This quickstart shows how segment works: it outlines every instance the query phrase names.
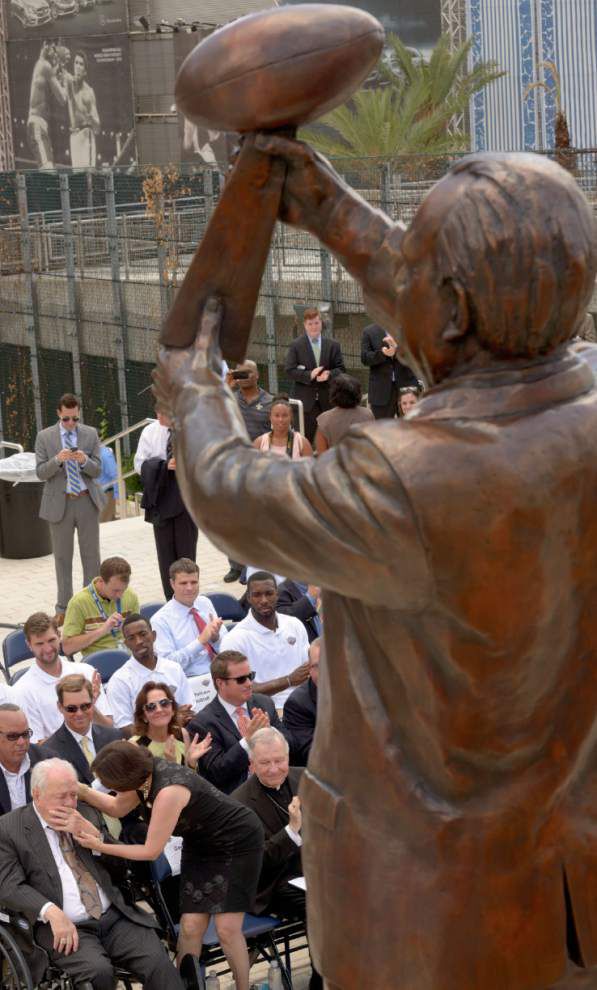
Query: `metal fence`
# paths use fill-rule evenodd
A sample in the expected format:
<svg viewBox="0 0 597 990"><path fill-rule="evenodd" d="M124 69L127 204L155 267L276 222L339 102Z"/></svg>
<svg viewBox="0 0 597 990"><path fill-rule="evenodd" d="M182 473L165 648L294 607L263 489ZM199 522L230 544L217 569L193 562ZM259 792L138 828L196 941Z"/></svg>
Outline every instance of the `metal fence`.
<svg viewBox="0 0 597 990"><path fill-rule="evenodd" d="M36 431L53 420L58 397L67 390L81 395L86 420L106 435L120 431L151 413L150 374L155 357L158 329L216 204L224 177L216 169L177 168L90 172L0 173L0 436L30 446ZM297 331L297 314L304 304L323 303L328 307L328 331L340 340L348 369L365 382L365 371L360 362L360 336L367 319L359 286L327 251L306 233L277 225L264 277L251 337L250 354L260 365L263 385L273 391L288 390L283 368L286 348ZM408 225L427 190L451 165L451 159L413 156L402 160L344 159L333 162L339 173L371 203ZM568 163L597 210L597 150L569 153Z"/></svg>

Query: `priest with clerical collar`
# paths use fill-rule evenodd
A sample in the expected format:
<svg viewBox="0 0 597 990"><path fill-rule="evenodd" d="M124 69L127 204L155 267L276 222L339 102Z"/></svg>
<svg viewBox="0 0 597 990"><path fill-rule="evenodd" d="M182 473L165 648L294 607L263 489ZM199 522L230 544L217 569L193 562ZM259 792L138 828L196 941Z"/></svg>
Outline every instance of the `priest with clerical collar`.
<svg viewBox="0 0 597 990"><path fill-rule="evenodd" d="M254 910L257 914L272 913L285 917L305 919L305 892L289 882L302 876L301 851L302 840L301 836L302 816L298 789L303 767L289 767L289 748L287 740L276 728L269 727L258 730L247 741L250 758L250 775L247 781L234 791L232 796L241 803L255 811L264 827L266 841L262 868ZM309 990L318 990L323 987L320 976L314 971L309 984Z"/></svg>

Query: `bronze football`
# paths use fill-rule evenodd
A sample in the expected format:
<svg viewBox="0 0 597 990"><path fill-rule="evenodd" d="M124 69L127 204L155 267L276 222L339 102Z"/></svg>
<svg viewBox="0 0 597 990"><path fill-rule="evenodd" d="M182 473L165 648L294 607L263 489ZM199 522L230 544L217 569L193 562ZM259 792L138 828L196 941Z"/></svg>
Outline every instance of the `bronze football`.
<svg viewBox="0 0 597 990"><path fill-rule="evenodd" d="M384 34L381 24L370 14L354 7L317 4L302 4L271 9L243 17L221 28L200 42L181 65L176 82L176 105L191 122L219 130L245 132L301 125L315 119L348 99L364 80L377 62L382 49Z"/></svg>

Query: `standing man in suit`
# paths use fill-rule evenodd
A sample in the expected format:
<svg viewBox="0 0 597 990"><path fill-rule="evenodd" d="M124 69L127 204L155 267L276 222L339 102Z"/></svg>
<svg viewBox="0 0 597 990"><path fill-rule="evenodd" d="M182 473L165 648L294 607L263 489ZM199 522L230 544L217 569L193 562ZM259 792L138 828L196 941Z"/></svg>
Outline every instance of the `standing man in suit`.
<svg viewBox="0 0 597 990"><path fill-rule="evenodd" d="M145 510L145 520L153 525L160 575L165 598L169 601L173 594L169 571L171 564L182 557L196 561L198 531L182 500L175 473L176 465L173 444L173 436L170 420L161 410L156 409L157 420L147 425L142 431L134 460L134 468L141 477L143 488L142 506Z"/></svg>
<svg viewBox="0 0 597 990"><path fill-rule="evenodd" d="M45 757L58 757L67 761L75 768L79 781L91 785L94 779L90 766L98 752L109 743L123 738L122 730L93 723L94 708L93 685L82 674L73 674L62 677L56 686L57 708L64 721L62 725L39 747Z"/></svg>
<svg viewBox="0 0 597 990"><path fill-rule="evenodd" d="M0 819L0 887L3 905L12 911L24 914L34 931L35 941L48 955L51 962L69 974L77 987L87 981L96 990L113 990L115 983L115 964L121 965L133 974L147 990L162 990L166 987L182 990L183 984L156 933L157 923L153 917L128 905L101 860L76 842L66 830L67 821L84 817L76 810L78 781L73 767L64 760L48 759L37 764L33 771L31 783L32 803ZM34 983L39 982L46 963L38 951L31 959ZM88 832L90 819L94 825L101 824L98 815L85 806Z"/></svg>
<svg viewBox="0 0 597 990"><path fill-rule="evenodd" d="M37 476L44 484L40 513L41 518L49 521L56 574L57 588L56 614L60 625L63 621L66 607L73 593L72 564L75 528L77 532L83 573L83 586L87 585L98 572L100 564L99 516L104 503L104 496L96 480L101 472L100 442L96 429L80 423L80 403L75 395L67 393L58 401L58 423L41 431L37 436L35 446Z"/></svg>
<svg viewBox="0 0 597 990"><path fill-rule="evenodd" d="M192 739L197 732L202 739L211 732L212 740L211 749L200 759L199 770L202 775L224 793L230 793L247 779L249 767L249 739L260 729L271 726L284 731L273 702L270 697L253 692L252 684L255 676L246 657L242 653L230 650L221 652L211 661L211 675L218 695L197 714L187 727Z"/></svg>
<svg viewBox="0 0 597 990"><path fill-rule="evenodd" d="M274 914L285 918L306 920L306 893L289 882L303 874L301 854L302 839L301 835L302 817L298 788L303 768L289 765L289 749L287 741L277 729L271 727L259 730L248 740L251 776L231 795L238 801L255 812L263 824L265 835L265 849L254 910L258 914ZM323 985L320 975L314 971L309 983L309 990L322 990Z"/></svg>
<svg viewBox="0 0 597 990"><path fill-rule="evenodd" d="M0 816L28 803L31 799L30 783L31 771L34 765L45 757L40 747L30 743L31 734L26 715L16 704L5 702L0 705Z"/></svg>
<svg viewBox="0 0 597 990"><path fill-rule="evenodd" d="M306 308L303 314L304 333L292 341L287 353L285 369L287 374L294 382L293 397L302 400L305 420L305 436L312 443L317 429L317 416L330 408L329 395L329 380L345 370L340 344L334 339L322 335L323 326L320 311L316 308Z"/></svg>
<svg viewBox="0 0 597 990"><path fill-rule="evenodd" d="M407 386L418 387L418 380L408 366L400 362L396 356L398 347L396 340L376 323L366 326L363 331L361 346L361 362L370 369L368 391L368 403L376 419L393 418L399 414L398 407L401 388Z"/></svg>
<svg viewBox="0 0 597 990"><path fill-rule="evenodd" d="M294 689L287 699L284 706L282 721L293 741L293 764L300 766L306 766L315 730L317 715L317 697L321 642L319 638L312 641L309 648L309 677L305 682Z"/></svg>

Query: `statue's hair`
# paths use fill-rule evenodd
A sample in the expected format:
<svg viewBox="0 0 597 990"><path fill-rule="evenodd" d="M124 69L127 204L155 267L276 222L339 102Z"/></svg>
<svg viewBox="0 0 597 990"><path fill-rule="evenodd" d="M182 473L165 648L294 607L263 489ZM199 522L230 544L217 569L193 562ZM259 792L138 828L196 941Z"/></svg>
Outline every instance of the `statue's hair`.
<svg viewBox="0 0 597 990"><path fill-rule="evenodd" d="M455 164L446 178L467 176L441 226L437 240L437 258L444 281L459 280L466 293L472 328L482 346L501 357L532 357L549 352L574 335L592 293L597 267L597 242L595 222L589 204L571 175L549 159L530 154L472 155Z"/></svg>

